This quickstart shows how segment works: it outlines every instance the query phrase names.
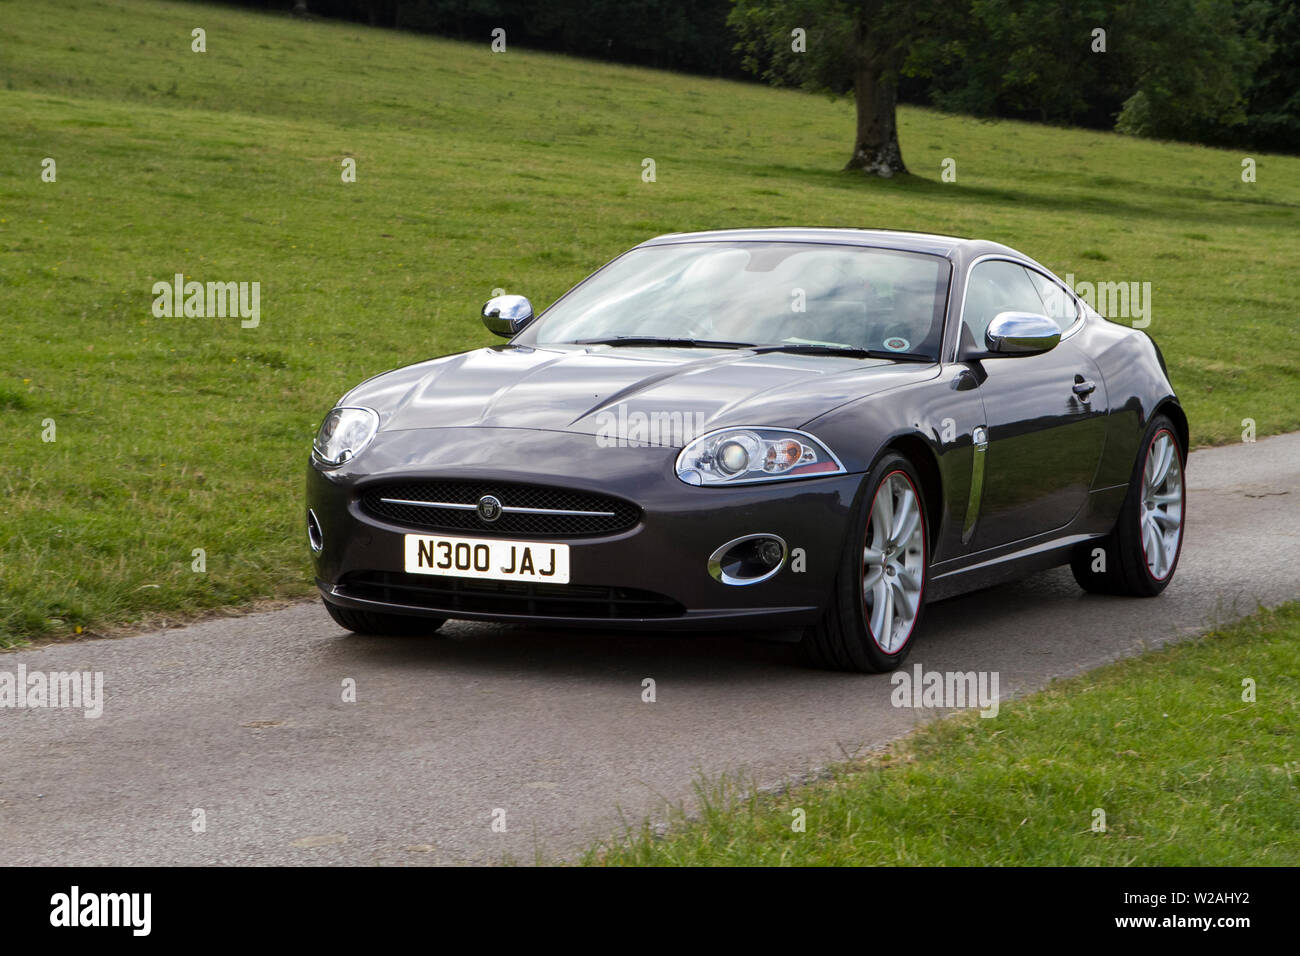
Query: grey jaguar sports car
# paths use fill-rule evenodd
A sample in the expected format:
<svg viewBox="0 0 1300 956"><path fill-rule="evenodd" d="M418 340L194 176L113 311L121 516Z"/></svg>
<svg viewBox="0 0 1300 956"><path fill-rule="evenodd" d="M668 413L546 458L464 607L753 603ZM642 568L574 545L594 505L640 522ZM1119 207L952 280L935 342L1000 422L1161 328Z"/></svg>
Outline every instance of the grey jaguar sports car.
<svg viewBox="0 0 1300 956"><path fill-rule="evenodd" d="M1151 596L1162 592L1176 571L1182 538L1188 425L1157 347L1145 332L1106 320L1041 264L1000 243L893 231L781 228L666 235L641 243L582 281L538 316L524 296L502 294L483 306L483 323L509 341L385 372L353 388L327 414L314 443L307 484L307 530L318 584L329 613L343 628L362 633L430 633L450 618L563 626L776 629L798 634L816 664L843 670L882 671L898 667L916 639L927 602L1066 563L1086 591Z"/></svg>

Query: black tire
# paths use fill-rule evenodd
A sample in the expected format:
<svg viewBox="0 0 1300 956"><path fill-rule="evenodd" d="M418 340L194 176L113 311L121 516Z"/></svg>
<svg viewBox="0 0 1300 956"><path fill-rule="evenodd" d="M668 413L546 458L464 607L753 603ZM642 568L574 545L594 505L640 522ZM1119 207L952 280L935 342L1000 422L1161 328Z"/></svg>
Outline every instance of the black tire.
<svg viewBox="0 0 1300 956"><path fill-rule="evenodd" d="M840 559L832 596L819 621L805 631L802 642L806 655L815 666L838 670L877 673L892 671L901 665L911 650L923 616L928 578L930 520L918 473L906 458L896 453L886 453L872 468L860 491L852 522ZM920 586L910 627L900 645L887 650L875 637L869 619L864 587L864 555L877 494L888 478L900 473L910 485L919 509L920 530L919 548L908 548L905 553L914 561L918 557Z"/></svg>
<svg viewBox="0 0 1300 956"><path fill-rule="evenodd" d="M434 634L445 622L446 618L390 614L339 607L325 601L324 605L331 618L342 627L357 634L381 636L424 636Z"/></svg>
<svg viewBox="0 0 1300 956"><path fill-rule="evenodd" d="M1075 549L1071 559L1071 569L1077 583L1087 592L1099 594L1151 597L1160 594L1171 581L1176 571L1186 527L1186 498L1185 481L1182 477L1186 462L1186 451L1181 446L1177 429L1165 415L1155 415L1148 425L1115 529L1104 538L1086 542ZM1166 433L1173 442L1178 459L1181 496L1179 515L1179 533L1174 556L1167 573L1157 578L1149 567L1142 535L1143 485L1147 460L1156 438Z"/></svg>

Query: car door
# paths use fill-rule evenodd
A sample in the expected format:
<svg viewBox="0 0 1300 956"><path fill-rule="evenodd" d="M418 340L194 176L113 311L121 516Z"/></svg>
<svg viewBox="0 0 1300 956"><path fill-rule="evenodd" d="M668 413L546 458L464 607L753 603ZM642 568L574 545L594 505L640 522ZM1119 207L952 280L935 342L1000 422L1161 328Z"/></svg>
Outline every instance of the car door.
<svg viewBox="0 0 1300 956"><path fill-rule="evenodd" d="M985 434L982 492L967 548L975 552L1050 532L1068 524L1085 504L1103 451L1107 411L1104 384L1093 360L1083 352L1078 331L1079 307L1073 296L1049 276L1011 260L992 258L976 261L968 278L962 314L962 342L983 349L987 326L1000 311L1022 311L1046 315L1062 326L1063 338L1053 349L1039 354L986 357L969 361L984 406Z"/></svg>

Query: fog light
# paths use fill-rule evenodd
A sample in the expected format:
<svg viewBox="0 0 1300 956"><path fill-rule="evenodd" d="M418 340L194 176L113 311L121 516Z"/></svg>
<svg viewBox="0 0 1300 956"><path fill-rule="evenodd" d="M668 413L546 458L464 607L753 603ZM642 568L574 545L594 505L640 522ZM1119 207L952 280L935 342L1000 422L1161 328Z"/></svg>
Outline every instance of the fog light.
<svg viewBox="0 0 1300 956"><path fill-rule="evenodd" d="M770 568L778 566L784 557L784 549L781 543L774 539L764 538L757 543L756 552L758 559L765 567Z"/></svg>
<svg viewBox="0 0 1300 956"><path fill-rule="evenodd" d="M320 553L323 547L323 535L316 515L313 510L309 509L307 515L307 528L309 545L313 553Z"/></svg>
<svg viewBox="0 0 1300 956"><path fill-rule="evenodd" d="M756 584L768 579L780 571L784 564L787 553L785 541L774 534L754 534L731 540L714 551L708 560L707 566L710 575L721 583L737 586Z"/></svg>

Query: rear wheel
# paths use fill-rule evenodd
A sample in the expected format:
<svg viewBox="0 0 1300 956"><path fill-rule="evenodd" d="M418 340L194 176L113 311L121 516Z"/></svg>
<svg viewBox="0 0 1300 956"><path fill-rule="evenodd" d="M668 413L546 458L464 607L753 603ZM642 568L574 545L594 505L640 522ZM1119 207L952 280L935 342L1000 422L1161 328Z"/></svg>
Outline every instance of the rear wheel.
<svg viewBox="0 0 1300 956"><path fill-rule="evenodd" d="M333 620L342 627L357 634L381 636L419 636L432 634L445 623L446 618L401 615L339 607L327 602L323 602L327 611Z"/></svg>
<svg viewBox="0 0 1300 956"><path fill-rule="evenodd" d="M1155 596L1163 591L1175 573L1181 550L1185 512L1184 452L1172 423L1164 415L1156 415L1151 422L1115 529L1105 539L1084 543L1072 556L1071 567L1076 580L1088 592L1140 596Z"/></svg>
<svg viewBox="0 0 1300 956"><path fill-rule="evenodd" d="M884 456L871 471L841 558L832 599L818 623L807 630L802 643L814 664L832 669L882 673L897 668L908 655L923 611L928 569L928 522L919 477L907 458L892 452Z"/></svg>

